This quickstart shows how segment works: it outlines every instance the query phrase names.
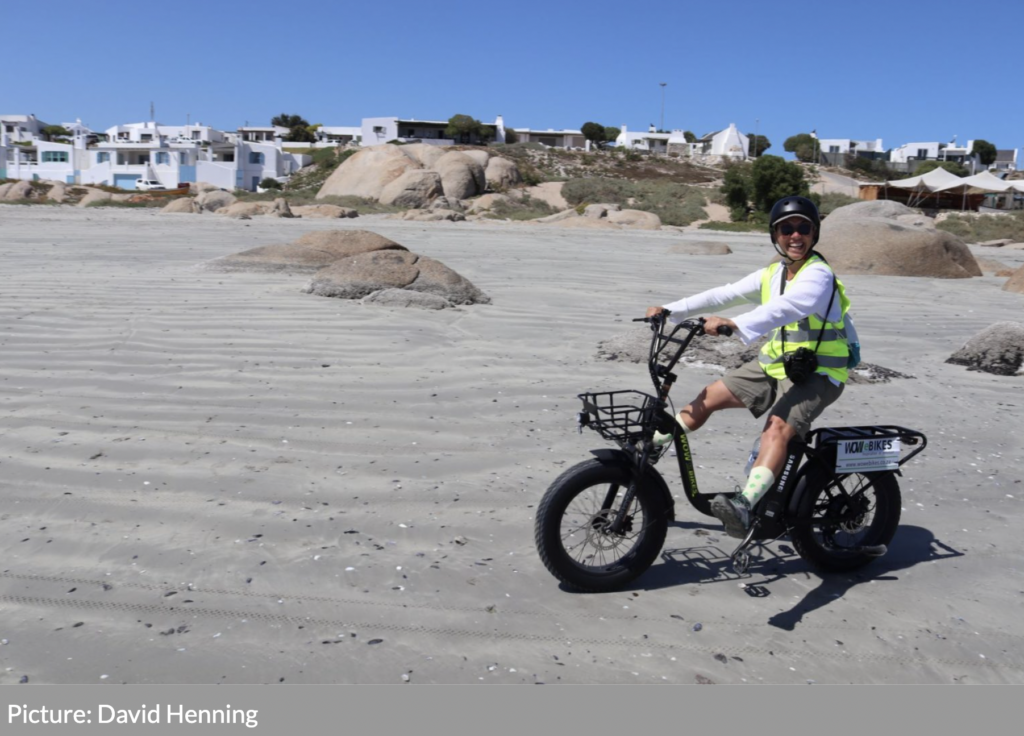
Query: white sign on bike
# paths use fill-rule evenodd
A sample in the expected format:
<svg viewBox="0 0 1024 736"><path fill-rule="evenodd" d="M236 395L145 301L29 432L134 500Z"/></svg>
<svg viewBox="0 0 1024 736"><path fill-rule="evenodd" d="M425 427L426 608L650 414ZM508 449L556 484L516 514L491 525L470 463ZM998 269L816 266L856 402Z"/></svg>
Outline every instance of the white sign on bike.
<svg viewBox="0 0 1024 736"><path fill-rule="evenodd" d="M901 452L901 443L899 438L874 438L870 439L860 439L842 440L837 443L837 455L836 472L871 472L898 469Z"/></svg>

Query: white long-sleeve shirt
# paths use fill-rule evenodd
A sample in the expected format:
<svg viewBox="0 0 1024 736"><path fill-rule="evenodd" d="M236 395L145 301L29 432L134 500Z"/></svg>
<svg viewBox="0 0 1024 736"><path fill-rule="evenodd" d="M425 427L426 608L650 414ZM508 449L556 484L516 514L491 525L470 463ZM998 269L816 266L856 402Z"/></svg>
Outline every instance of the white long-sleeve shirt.
<svg viewBox="0 0 1024 736"><path fill-rule="evenodd" d="M803 268L798 277L786 284L785 292L780 295L780 283L786 268L776 268L771 278L770 299L765 303L761 303L761 280L765 269L761 269L736 282L708 290L662 306L671 312L670 321L677 323L692 315L707 312L714 308L724 309L750 303L760 305L751 311L732 318L737 326L741 340L747 345L774 329L800 320L812 314L822 318L832 296L833 276L829 268L819 260ZM834 322L841 318L840 298L837 292L825 321ZM859 342L851 315L847 313L845 323L848 342Z"/></svg>

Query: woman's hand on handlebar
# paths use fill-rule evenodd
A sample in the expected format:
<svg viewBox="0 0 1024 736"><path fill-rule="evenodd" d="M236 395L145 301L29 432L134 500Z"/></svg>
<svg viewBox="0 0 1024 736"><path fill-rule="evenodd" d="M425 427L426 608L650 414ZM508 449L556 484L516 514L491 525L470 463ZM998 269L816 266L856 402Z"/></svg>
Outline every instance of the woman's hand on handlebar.
<svg viewBox="0 0 1024 736"><path fill-rule="evenodd" d="M647 309L645 316L646 319L652 318L662 314L666 312L664 308L660 306L652 306Z"/></svg>
<svg viewBox="0 0 1024 736"><path fill-rule="evenodd" d="M704 319L704 334L714 336L730 336L738 329L736 325L732 320L715 316L711 316Z"/></svg>

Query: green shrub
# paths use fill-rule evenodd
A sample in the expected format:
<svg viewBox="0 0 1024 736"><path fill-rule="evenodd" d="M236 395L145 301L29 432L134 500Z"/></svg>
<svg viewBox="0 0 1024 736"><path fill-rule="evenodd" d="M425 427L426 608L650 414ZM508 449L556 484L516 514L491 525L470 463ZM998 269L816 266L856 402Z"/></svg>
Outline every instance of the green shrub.
<svg viewBox="0 0 1024 736"><path fill-rule="evenodd" d="M1024 212L1015 212L1011 214L980 215L978 216L953 214L936 224L936 228L951 233L960 237L968 243L975 243L1001 239L1011 239L1018 242L1024 242Z"/></svg>
<svg viewBox="0 0 1024 736"><path fill-rule="evenodd" d="M712 221L703 223L699 227L699 229L730 232L767 232L765 223L744 221L736 222L728 222Z"/></svg>
<svg viewBox="0 0 1024 736"><path fill-rule="evenodd" d="M280 190L284 187L280 182L273 178L267 177L262 180L259 184L260 188L268 190Z"/></svg>
<svg viewBox="0 0 1024 736"><path fill-rule="evenodd" d="M820 195L817 204L821 215L827 215L841 207L861 201L857 198L840 193L828 193Z"/></svg>
<svg viewBox="0 0 1024 736"><path fill-rule="evenodd" d="M556 209L544 201L524 195L521 199L511 199L507 201L497 201L490 211L484 215L485 218L494 219L506 219L519 221L536 219L556 213Z"/></svg>
<svg viewBox="0 0 1024 736"><path fill-rule="evenodd" d="M699 188L661 179L650 179L639 181L594 177L570 179L562 186L562 195L572 206L589 203L618 204L627 208L648 211L658 215L663 224L684 226L708 216L702 207L706 204L704 192Z"/></svg>

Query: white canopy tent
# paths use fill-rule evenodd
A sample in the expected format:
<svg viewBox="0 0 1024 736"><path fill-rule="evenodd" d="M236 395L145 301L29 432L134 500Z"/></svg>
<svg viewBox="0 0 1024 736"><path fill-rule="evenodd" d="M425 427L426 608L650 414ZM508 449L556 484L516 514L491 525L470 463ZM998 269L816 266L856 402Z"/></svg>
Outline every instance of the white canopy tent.
<svg viewBox="0 0 1024 736"><path fill-rule="evenodd" d="M885 182L886 187L890 186L901 189L910 190L921 198L924 194L941 192L950 193L962 193L964 209L968 193L990 192L999 193L1011 190L1024 192L1024 181L1007 182L986 171L969 177L962 178L942 168L937 168L922 175L905 179ZM911 203L915 200L912 196Z"/></svg>

